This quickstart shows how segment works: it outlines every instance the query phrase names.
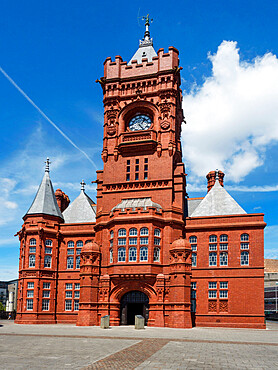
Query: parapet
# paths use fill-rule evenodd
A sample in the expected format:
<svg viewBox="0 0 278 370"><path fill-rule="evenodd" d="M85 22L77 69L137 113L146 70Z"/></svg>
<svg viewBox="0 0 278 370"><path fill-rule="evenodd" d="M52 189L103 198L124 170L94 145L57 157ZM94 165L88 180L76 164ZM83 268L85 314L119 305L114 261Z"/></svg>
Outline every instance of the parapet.
<svg viewBox="0 0 278 370"><path fill-rule="evenodd" d="M135 77L153 74L163 71L173 70L175 68L179 66L179 59L178 57L179 53L177 49L173 47L169 47L169 51L165 53L163 48L160 48L157 53L158 55L152 58L152 62L148 62L147 58L142 58L142 63L138 64L136 60L132 60L130 65L127 64L127 62L122 60L121 56L116 56L113 62L110 56L105 60L104 65L104 79L114 79Z"/></svg>

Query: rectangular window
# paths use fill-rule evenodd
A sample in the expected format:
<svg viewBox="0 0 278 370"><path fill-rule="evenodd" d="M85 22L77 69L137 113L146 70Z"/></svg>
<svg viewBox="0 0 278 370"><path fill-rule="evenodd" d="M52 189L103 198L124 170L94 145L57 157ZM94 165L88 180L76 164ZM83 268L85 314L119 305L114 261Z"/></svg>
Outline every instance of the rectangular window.
<svg viewBox="0 0 278 370"><path fill-rule="evenodd" d="M66 291L66 298L72 298L72 291L68 290L70 291Z"/></svg>
<svg viewBox="0 0 278 370"><path fill-rule="evenodd" d="M74 255L74 249L68 249L67 252L68 255Z"/></svg>
<svg viewBox="0 0 278 370"><path fill-rule="evenodd" d="M249 250L249 243L241 243L241 249L244 250Z"/></svg>
<svg viewBox="0 0 278 370"><path fill-rule="evenodd" d="M136 165L135 168L135 172L139 172L139 165Z"/></svg>
<svg viewBox="0 0 278 370"><path fill-rule="evenodd" d="M137 243L137 238L135 237L131 237L133 238L129 238L129 245L136 245Z"/></svg>
<svg viewBox="0 0 278 370"><path fill-rule="evenodd" d="M191 282L191 289L196 289L196 282Z"/></svg>
<svg viewBox="0 0 278 370"><path fill-rule="evenodd" d="M49 311L49 300L43 299L42 302L42 310L45 311Z"/></svg>
<svg viewBox="0 0 278 370"><path fill-rule="evenodd" d="M209 282L209 289L217 289L217 282Z"/></svg>
<svg viewBox="0 0 278 370"><path fill-rule="evenodd" d="M139 159L136 159L136 165L139 165Z"/></svg>
<svg viewBox="0 0 278 370"><path fill-rule="evenodd" d="M143 245L147 245L148 243L148 237L140 237L140 244Z"/></svg>
<svg viewBox="0 0 278 370"><path fill-rule="evenodd" d="M130 173L130 166L127 166L126 171L128 173Z"/></svg>
<svg viewBox="0 0 278 370"><path fill-rule="evenodd" d="M130 160L127 160L127 165L130 165Z"/></svg>
<svg viewBox="0 0 278 370"><path fill-rule="evenodd" d="M147 180L148 178L148 173L146 172L144 172L144 180Z"/></svg>
<svg viewBox="0 0 278 370"><path fill-rule="evenodd" d="M216 251L217 249L217 244L209 244L209 250L212 251Z"/></svg>
<svg viewBox="0 0 278 370"><path fill-rule="evenodd" d="M48 247L45 247L45 254L52 254L52 248Z"/></svg>
<svg viewBox="0 0 278 370"><path fill-rule="evenodd" d="M43 289L50 289L50 283L46 282L44 282L43 285Z"/></svg>
<svg viewBox="0 0 278 370"><path fill-rule="evenodd" d="M80 288L80 283L75 283L75 290L79 290Z"/></svg>
<svg viewBox="0 0 278 370"><path fill-rule="evenodd" d="M76 251L76 255L80 255L81 253L81 248L77 248Z"/></svg>
<svg viewBox="0 0 278 370"><path fill-rule="evenodd" d="M220 289L228 289L228 282L222 282L224 281L220 282Z"/></svg>
<svg viewBox="0 0 278 370"><path fill-rule="evenodd" d="M192 299L196 299L196 290L191 290L191 297Z"/></svg>
<svg viewBox="0 0 278 370"><path fill-rule="evenodd" d="M135 173L135 180L139 180L139 173Z"/></svg>
<svg viewBox="0 0 278 370"><path fill-rule="evenodd" d="M126 245L126 238L119 238L118 241L118 245Z"/></svg>
<svg viewBox="0 0 278 370"><path fill-rule="evenodd" d="M34 296L34 291L32 290L27 290L27 297L29 298L33 298Z"/></svg>
<svg viewBox="0 0 278 370"><path fill-rule="evenodd" d="M65 310L67 311L71 311L72 309L72 301L70 300L66 300L65 303Z"/></svg>
<svg viewBox="0 0 278 370"><path fill-rule="evenodd" d="M50 297L50 291L49 290L45 290L44 292L43 290L43 297L48 298Z"/></svg>
<svg viewBox="0 0 278 370"><path fill-rule="evenodd" d="M74 298L79 298L80 296L80 291L75 291L74 294Z"/></svg>
<svg viewBox="0 0 278 370"><path fill-rule="evenodd" d="M217 298L217 291L215 290L209 290L208 294L209 292L208 297L211 298Z"/></svg>
<svg viewBox="0 0 278 370"><path fill-rule="evenodd" d="M130 181L130 174L126 174L126 181Z"/></svg>
<svg viewBox="0 0 278 370"><path fill-rule="evenodd" d="M27 284L27 288L30 289L34 289L34 282L28 282Z"/></svg>
<svg viewBox="0 0 278 370"><path fill-rule="evenodd" d="M72 288L72 283L66 283L66 290L71 290Z"/></svg>
<svg viewBox="0 0 278 370"><path fill-rule="evenodd" d="M148 158L145 158L144 161L144 163L148 163Z"/></svg>
<svg viewBox="0 0 278 370"><path fill-rule="evenodd" d="M33 299L27 299L27 308L26 306L27 310L33 310Z"/></svg>
<svg viewBox="0 0 278 370"><path fill-rule="evenodd" d="M147 172L148 170L148 165L145 164L144 167L144 171Z"/></svg>
<svg viewBox="0 0 278 370"><path fill-rule="evenodd" d="M228 291L226 290L220 290L219 294L219 298L228 298Z"/></svg>
<svg viewBox="0 0 278 370"><path fill-rule="evenodd" d="M226 250L228 250L228 244L226 243L221 243L220 245L220 249L221 251Z"/></svg>
<svg viewBox="0 0 278 370"><path fill-rule="evenodd" d="M36 253L36 247L29 247L29 253Z"/></svg>
<svg viewBox="0 0 278 370"><path fill-rule="evenodd" d="M221 252L220 255L220 266L228 266L228 253L224 252Z"/></svg>
<svg viewBox="0 0 278 370"><path fill-rule="evenodd" d="M78 311L79 309L79 300L75 300L74 303L74 311Z"/></svg>
<svg viewBox="0 0 278 370"><path fill-rule="evenodd" d="M156 238L155 236L154 241L154 245L160 245L160 238Z"/></svg>
<svg viewBox="0 0 278 370"><path fill-rule="evenodd" d="M192 251L197 251L197 244L191 244Z"/></svg>

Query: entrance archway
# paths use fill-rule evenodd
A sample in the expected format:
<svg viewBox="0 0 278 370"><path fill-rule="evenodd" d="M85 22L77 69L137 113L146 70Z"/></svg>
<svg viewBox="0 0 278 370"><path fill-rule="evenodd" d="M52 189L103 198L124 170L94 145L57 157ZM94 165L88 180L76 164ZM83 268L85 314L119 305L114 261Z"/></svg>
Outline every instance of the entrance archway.
<svg viewBox="0 0 278 370"><path fill-rule="evenodd" d="M121 302L121 308L120 313L121 325L134 325L135 321L135 315L142 315L145 319L145 325L147 324L149 312L149 299L145 293L138 291L132 291L123 295Z"/></svg>

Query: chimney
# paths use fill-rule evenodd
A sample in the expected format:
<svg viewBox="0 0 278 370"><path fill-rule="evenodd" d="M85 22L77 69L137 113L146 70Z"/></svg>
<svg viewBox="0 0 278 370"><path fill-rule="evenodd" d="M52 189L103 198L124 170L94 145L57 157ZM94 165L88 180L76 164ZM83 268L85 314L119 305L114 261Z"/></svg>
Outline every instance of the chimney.
<svg viewBox="0 0 278 370"><path fill-rule="evenodd" d="M57 189L55 193L55 196L59 207L62 213L66 208L67 208L70 202L69 198L61 189Z"/></svg>
<svg viewBox="0 0 278 370"><path fill-rule="evenodd" d="M215 170L217 171L210 171L207 175L206 177L208 182L207 181L207 185L208 193L214 185L216 180L216 175L218 172L218 178L219 182L222 187L224 186L224 178L225 174L221 171Z"/></svg>

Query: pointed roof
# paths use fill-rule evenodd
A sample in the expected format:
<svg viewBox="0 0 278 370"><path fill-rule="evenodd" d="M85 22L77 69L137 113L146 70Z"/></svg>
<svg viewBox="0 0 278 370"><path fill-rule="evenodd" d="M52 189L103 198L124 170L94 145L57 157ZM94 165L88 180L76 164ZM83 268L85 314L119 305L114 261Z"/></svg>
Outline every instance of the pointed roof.
<svg viewBox="0 0 278 370"><path fill-rule="evenodd" d="M149 63L150 62L151 62L153 57L158 55L157 54L153 47L153 40L150 36L149 27L151 21L152 23L152 19L149 18L149 14L145 17L142 18L145 19L145 23L146 31L145 29L144 39L139 41L139 47L131 59L128 64L130 65L132 60L137 60L138 64L142 63L142 58L147 58Z"/></svg>
<svg viewBox="0 0 278 370"><path fill-rule="evenodd" d="M191 217L212 216L223 215L242 214L246 214L242 207L238 204L220 184L217 178L215 183L211 190L207 194L190 216Z"/></svg>
<svg viewBox="0 0 278 370"><path fill-rule="evenodd" d="M58 205L57 202L52 184L49 174L49 166L50 162L48 157L46 161L45 173L36 195L32 204L25 216L33 214L43 214L48 215L57 216L63 219L63 217Z"/></svg>
<svg viewBox="0 0 278 370"><path fill-rule="evenodd" d="M96 222L96 206L92 199L85 193L85 183L82 179L81 186L81 191L78 197L67 207L63 213L63 218L64 216L65 223L77 223Z"/></svg>

